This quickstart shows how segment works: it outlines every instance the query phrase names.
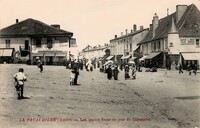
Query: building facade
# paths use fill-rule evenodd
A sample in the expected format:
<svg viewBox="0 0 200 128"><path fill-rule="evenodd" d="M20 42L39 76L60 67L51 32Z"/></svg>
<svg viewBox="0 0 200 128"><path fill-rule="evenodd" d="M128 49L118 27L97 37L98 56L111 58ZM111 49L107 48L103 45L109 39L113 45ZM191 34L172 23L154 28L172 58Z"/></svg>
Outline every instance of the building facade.
<svg viewBox="0 0 200 128"><path fill-rule="evenodd" d="M165 68L172 65L183 64L181 65L186 66L189 64L195 64L199 65L200 57L200 46L199 42L200 38L200 12L197 7L193 4L188 6L186 5L177 5L176 8L176 12L173 13L161 19L155 14L152 21L152 24L150 24L150 30L146 37L145 36L144 40L139 43L140 47L140 50L144 57L146 65L151 67L152 66L163 67Z"/></svg>
<svg viewBox="0 0 200 128"><path fill-rule="evenodd" d="M143 29L143 26L140 26L140 30L137 30L137 26L135 24L133 27L133 30L131 30L131 33L128 33L126 28L126 33L125 35L121 34L121 36L117 37L117 35L115 35L115 38L111 40L110 39L110 43L111 55L115 56L115 61L118 62L119 62L124 59L135 58L141 55L140 54L138 51L137 51L139 47L138 48L138 43L140 43L146 36L149 31L149 29Z"/></svg>
<svg viewBox="0 0 200 128"><path fill-rule="evenodd" d="M96 58L97 59L104 57L105 53L105 50L110 48L109 47L108 45L100 46L100 45L92 47L93 46L87 45L86 48L83 49L81 53L79 53L80 57L81 58L90 59L91 60Z"/></svg>
<svg viewBox="0 0 200 128"><path fill-rule="evenodd" d="M10 58L13 63L22 62L30 64L32 64L36 63L35 57L39 57L46 65L61 64L69 55L69 45L73 45L76 44L76 39L72 38L73 34L73 33L60 29L60 25L48 25L39 21L30 18L20 22L19 23L17 19L15 24L7 27L0 30L0 48L3 49L11 49L12 47L12 51L13 55L10 55ZM4 56L5 55L1 55L1 62L6 61L7 61Z"/></svg>

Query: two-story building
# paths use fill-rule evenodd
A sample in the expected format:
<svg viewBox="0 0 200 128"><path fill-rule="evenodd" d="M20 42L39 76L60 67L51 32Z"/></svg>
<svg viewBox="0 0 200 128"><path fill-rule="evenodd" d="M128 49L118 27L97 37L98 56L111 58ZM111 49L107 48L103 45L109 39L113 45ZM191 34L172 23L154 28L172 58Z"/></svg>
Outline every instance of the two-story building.
<svg viewBox="0 0 200 128"><path fill-rule="evenodd" d="M152 24L150 24L150 30L146 37L145 36L144 40L139 43L140 47L140 50L143 54L143 59L145 59L145 62L148 67L154 66L161 67L168 67L172 64L176 65L179 63L185 66L189 64L198 64L199 66L200 56L200 46L199 42L200 38L200 12L197 7L193 4L192 4L188 6L186 5L177 5L176 8L176 12L173 13L161 19L155 14L152 21Z"/></svg>
<svg viewBox="0 0 200 128"><path fill-rule="evenodd" d="M140 26L140 30L137 30L137 26L135 25L133 25L133 30L131 30L131 33L128 33L126 28L126 32L124 36L122 32L121 35L122 36L117 37L117 35L115 35L115 38L111 40L110 41L111 56L115 56L115 61L117 62L121 62L123 60L127 62L128 62L128 59L131 58L136 59L134 58L140 57L139 48L139 46L137 44L144 39L149 31L148 29L143 29L143 26Z"/></svg>
<svg viewBox="0 0 200 128"><path fill-rule="evenodd" d="M100 45L92 47L93 46L87 45L86 48L84 48L80 54L82 57L82 58L89 59L95 59L96 57L96 59L104 57L105 53L105 50L110 48L109 47L109 46L106 45L102 46Z"/></svg>
<svg viewBox="0 0 200 128"><path fill-rule="evenodd" d="M9 61L6 59L10 59L8 60L16 63L17 62L26 62L30 64L32 64L36 62L35 58L38 57L46 64L52 65L53 64L61 64L69 55L69 47L75 44L76 43L76 39L72 38L73 34L74 33L70 32L60 29L60 25L54 24L56 25L48 25L40 21L29 18L23 21L19 22L17 18L16 23L0 30L0 58L1 62L5 61ZM6 55L4 55L5 50L6 51L7 51ZM10 51L10 53L7 52ZM8 56L9 53L9 58Z"/></svg>

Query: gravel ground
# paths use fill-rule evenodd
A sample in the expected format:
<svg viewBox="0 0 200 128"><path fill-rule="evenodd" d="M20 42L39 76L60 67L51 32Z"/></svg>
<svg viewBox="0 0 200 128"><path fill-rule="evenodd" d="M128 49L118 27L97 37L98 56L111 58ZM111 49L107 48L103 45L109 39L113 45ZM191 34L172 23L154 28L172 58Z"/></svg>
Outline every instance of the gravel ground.
<svg viewBox="0 0 200 128"><path fill-rule="evenodd" d="M107 75L96 70L92 72L80 71L80 75L78 80L79 86L69 86L69 78L70 70L66 69L62 66L44 66L44 72L40 73L37 66L0 64L0 121L1 119L0 128L72 128L196 128L200 127L200 84L200 74L189 76L187 71L179 75L177 71L170 71L159 69L158 72L137 72L137 80L124 80L124 72L120 72L118 81L110 80L105 79ZM25 84L25 90L24 94L27 99L17 100L17 97L14 86L13 74L17 72L19 67L23 67L28 78L27 82Z"/></svg>

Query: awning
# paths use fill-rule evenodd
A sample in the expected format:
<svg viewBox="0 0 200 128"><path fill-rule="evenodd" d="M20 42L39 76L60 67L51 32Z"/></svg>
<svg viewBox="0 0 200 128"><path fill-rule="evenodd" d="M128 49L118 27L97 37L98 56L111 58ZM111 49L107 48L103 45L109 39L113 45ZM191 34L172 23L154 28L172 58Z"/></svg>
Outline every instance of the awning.
<svg viewBox="0 0 200 128"><path fill-rule="evenodd" d="M145 58L148 56L144 56L138 60L142 61L146 59Z"/></svg>
<svg viewBox="0 0 200 128"><path fill-rule="evenodd" d="M152 53L145 58L146 59L151 59L155 57L161 53L162 52L157 52L159 53Z"/></svg>
<svg viewBox="0 0 200 128"><path fill-rule="evenodd" d="M136 46L133 50L134 51L138 49L139 47L140 46Z"/></svg>
<svg viewBox="0 0 200 128"><path fill-rule="evenodd" d="M13 49L0 49L0 56L11 57L12 55Z"/></svg>
<svg viewBox="0 0 200 128"><path fill-rule="evenodd" d="M133 57L128 61L133 61L138 57Z"/></svg>
<svg viewBox="0 0 200 128"><path fill-rule="evenodd" d="M66 54L64 53L56 53L55 56L66 56Z"/></svg>
<svg viewBox="0 0 200 128"><path fill-rule="evenodd" d="M131 55L125 55L124 57L124 55L120 58L123 59L127 59L131 57Z"/></svg>
<svg viewBox="0 0 200 128"><path fill-rule="evenodd" d="M40 53L42 52L38 53L32 53L32 56L37 56L35 57L39 56L43 56L44 53Z"/></svg>
<svg viewBox="0 0 200 128"><path fill-rule="evenodd" d="M51 56L49 57L55 56L55 53L53 52L47 52L49 53L45 53L44 56Z"/></svg>
<svg viewBox="0 0 200 128"><path fill-rule="evenodd" d="M105 59L110 60L114 57L114 56L110 56Z"/></svg>
<svg viewBox="0 0 200 128"><path fill-rule="evenodd" d="M104 66L110 64L112 64L114 62L110 60L108 61L104 64Z"/></svg>
<svg viewBox="0 0 200 128"><path fill-rule="evenodd" d="M200 53L181 53L185 61L186 60L200 60Z"/></svg>

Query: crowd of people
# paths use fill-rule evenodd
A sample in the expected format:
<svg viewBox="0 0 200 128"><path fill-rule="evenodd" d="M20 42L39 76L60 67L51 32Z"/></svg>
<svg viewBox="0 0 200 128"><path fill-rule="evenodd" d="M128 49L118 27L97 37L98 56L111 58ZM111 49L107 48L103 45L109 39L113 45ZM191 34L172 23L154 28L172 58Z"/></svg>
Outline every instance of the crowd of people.
<svg viewBox="0 0 200 128"><path fill-rule="evenodd" d="M119 69L122 71L120 72L124 72L124 76L125 80L132 80L136 79L136 72L142 72L141 65L136 65L134 62L125 64L123 65L119 65L115 64L111 61L108 63L103 64L99 63L97 65L90 60L84 60L86 61L80 60L79 60L73 59L75 60L70 60L65 63L66 69L67 69L71 70L69 78L70 78L70 85L78 85L78 82L79 70L83 70L85 67L85 71L92 72L93 70L94 69L99 68L100 72L103 72L107 74L107 79L110 80L113 78L114 80L118 80ZM24 83L26 80L27 79L23 72L24 72L24 68L20 68L18 73L16 73L14 74L15 84L16 92L17 90L18 99L22 99L23 97ZM190 76L191 75L193 74L195 75L197 74L197 70L198 68L196 64L188 64L187 67L186 71L188 71ZM39 67L41 74L43 71L43 64L39 57L36 58L37 64L38 69ZM177 64L175 69L179 71L179 75L183 73L183 67L181 64ZM157 70L156 66L145 70L147 73L149 69L150 72L156 72Z"/></svg>

